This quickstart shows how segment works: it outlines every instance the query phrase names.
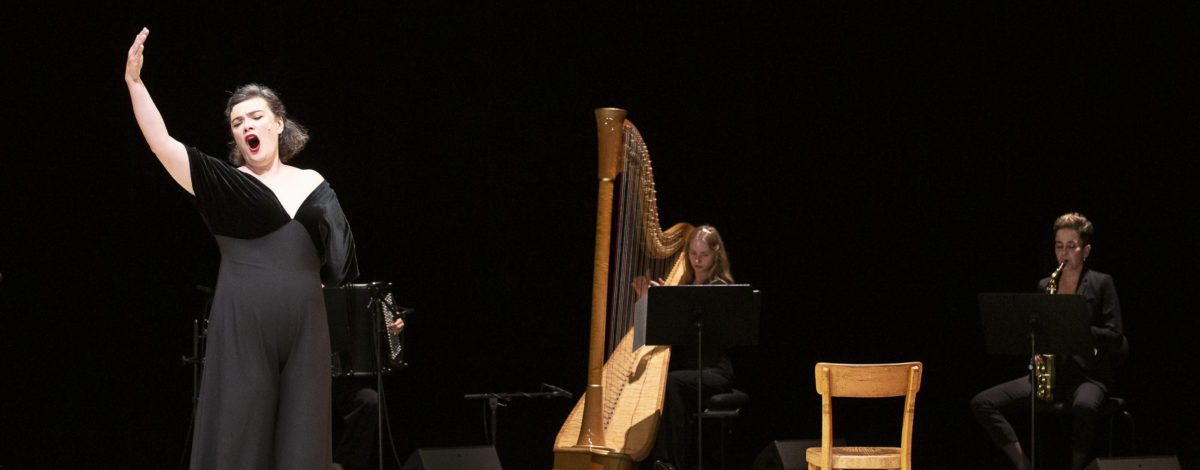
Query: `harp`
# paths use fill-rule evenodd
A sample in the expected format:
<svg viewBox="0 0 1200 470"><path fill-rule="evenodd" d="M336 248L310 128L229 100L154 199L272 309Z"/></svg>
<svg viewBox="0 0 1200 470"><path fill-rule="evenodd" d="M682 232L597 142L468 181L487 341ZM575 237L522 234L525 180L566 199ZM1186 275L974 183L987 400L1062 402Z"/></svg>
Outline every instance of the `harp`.
<svg viewBox="0 0 1200 470"><path fill-rule="evenodd" d="M649 272L651 279L663 278L667 284L677 284L684 273L686 259L682 256L691 225L681 223L664 230L660 227L652 169L645 144L636 128L625 119L626 111L614 108L596 109L599 157L599 182L588 363L588 385L584 395L573 409L557 436L554 445L554 469L632 469L649 454L653 446L662 406L670 355L670 347L647 345L635 349L632 331L635 296L631 285L635 277ZM614 223L614 192L619 195Z"/></svg>

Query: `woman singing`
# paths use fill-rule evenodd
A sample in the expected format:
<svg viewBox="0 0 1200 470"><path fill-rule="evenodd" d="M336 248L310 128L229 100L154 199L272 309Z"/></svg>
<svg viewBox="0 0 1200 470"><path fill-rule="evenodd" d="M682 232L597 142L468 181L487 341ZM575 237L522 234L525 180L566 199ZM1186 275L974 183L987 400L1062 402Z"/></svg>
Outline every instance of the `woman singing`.
<svg viewBox="0 0 1200 470"><path fill-rule="evenodd" d="M191 460L192 469L327 469L331 466L330 345L321 284L338 286L358 275L353 236L333 190L320 174L284 164L303 148L308 137L303 127L290 118L275 91L254 83L237 89L228 100L225 115L232 139L228 164L182 144L171 136L140 75L148 29L141 30L128 51L125 78L136 119L148 145L170 175L193 198L219 247L221 262L208 326L205 365L195 424Z"/></svg>

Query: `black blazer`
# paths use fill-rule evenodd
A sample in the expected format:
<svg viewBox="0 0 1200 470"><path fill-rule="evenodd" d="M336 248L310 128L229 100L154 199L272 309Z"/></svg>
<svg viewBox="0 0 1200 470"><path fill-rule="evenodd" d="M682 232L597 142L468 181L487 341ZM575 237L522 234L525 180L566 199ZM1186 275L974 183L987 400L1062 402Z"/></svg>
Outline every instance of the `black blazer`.
<svg viewBox="0 0 1200 470"><path fill-rule="evenodd" d="M1127 351L1127 345L1123 332L1121 312L1117 293L1110 275L1090 270L1085 267L1081 275L1076 294L1084 297L1087 303L1089 312L1088 323L1095 342L1096 351L1092 354L1072 356L1076 362L1081 366L1086 377L1110 388L1114 379L1114 367L1123 358ZM1038 292L1044 292L1049 281L1049 276L1038 282Z"/></svg>

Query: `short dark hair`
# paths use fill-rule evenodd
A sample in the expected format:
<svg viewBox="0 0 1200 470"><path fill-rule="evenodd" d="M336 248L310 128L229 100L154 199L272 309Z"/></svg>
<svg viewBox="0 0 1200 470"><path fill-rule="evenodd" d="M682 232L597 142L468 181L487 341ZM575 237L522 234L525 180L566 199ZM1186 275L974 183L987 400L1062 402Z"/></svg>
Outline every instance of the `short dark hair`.
<svg viewBox="0 0 1200 470"><path fill-rule="evenodd" d="M1054 230L1056 234L1059 229L1073 229L1079 234L1081 243L1086 246L1090 243L1094 233L1094 226L1085 216L1077 212L1072 212L1063 215L1057 218L1054 224Z"/></svg>
<svg viewBox="0 0 1200 470"><path fill-rule="evenodd" d="M279 157L282 162L286 162L303 149L309 138L307 130L304 126L290 118L278 94L270 88L256 83L250 83L240 87L233 92L228 100L224 115L227 128L231 128L230 115L234 106L249 99L258 98L263 98L274 115L283 118L283 129L279 141ZM228 160L236 166L242 166L245 161L235 140L230 140Z"/></svg>

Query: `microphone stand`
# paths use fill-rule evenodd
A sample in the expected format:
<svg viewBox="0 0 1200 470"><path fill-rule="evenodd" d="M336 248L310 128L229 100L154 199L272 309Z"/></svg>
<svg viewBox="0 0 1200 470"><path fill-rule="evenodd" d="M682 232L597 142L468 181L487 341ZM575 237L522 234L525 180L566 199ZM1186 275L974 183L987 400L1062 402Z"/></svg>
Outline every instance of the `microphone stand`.
<svg viewBox="0 0 1200 470"><path fill-rule="evenodd" d="M377 414L376 418L377 422L378 468L384 468L384 431L387 431L389 445L397 463L399 462L387 413L388 407L383 375L393 370L393 366L400 368L406 367L408 363L402 362L385 364L383 349L380 338L385 334L389 334L384 323L384 308L388 309L393 313L398 313L385 298L393 283L382 281L368 283L369 297L367 309L370 313L372 350L374 355L374 372L376 379L376 391L378 399ZM398 308L402 311L412 312L411 309Z"/></svg>
<svg viewBox="0 0 1200 470"><path fill-rule="evenodd" d="M1031 358L1029 367L1031 376L1030 381L1030 464L1031 469L1036 469L1036 434L1037 376L1038 371L1037 366L1036 340L1039 327L1039 323L1036 313L1030 318L1030 336Z"/></svg>
<svg viewBox="0 0 1200 470"><path fill-rule="evenodd" d="M197 285L196 289L207 297L202 309L203 329L201 325L201 318L193 319L192 338L192 356L182 356L182 365L192 365L193 393L191 397L191 416L185 437L185 441L179 465L183 469L183 459L190 451L193 430L195 422L199 398L199 390L202 377L202 369L204 361L203 344L206 338L208 318L211 309L214 293L213 289L203 286Z"/></svg>
<svg viewBox="0 0 1200 470"><path fill-rule="evenodd" d="M372 349L374 353L376 382L379 401L377 408L377 420L378 468L384 469L383 444L383 425L384 413L383 398L384 394L383 381L383 371L382 358L379 341L381 323L382 319L378 312L382 304L379 299L380 289L387 284L372 283L373 288L367 308L371 314L372 332Z"/></svg>
<svg viewBox="0 0 1200 470"><path fill-rule="evenodd" d="M192 365L193 389L191 400L194 409L198 402L199 385L200 375L200 366L202 359L200 356L199 347L202 336L200 332L199 319L193 319L192 338L192 352L191 356L183 356L181 359L183 366Z"/></svg>
<svg viewBox="0 0 1200 470"><path fill-rule="evenodd" d="M552 390L548 392L523 392L507 393L491 392L468 394L464 395L464 400L475 400L482 399L487 400L487 405L489 409L489 444L495 448L497 441L497 408L501 406L508 406L505 404L515 398L571 398L573 395L565 390L555 386L543 383L543 388L548 388ZM505 402L501 404L501 399Z"/></svg>
<svg viewBox="0 0 1200 470"><path fill-rule="evenodd" d="M697 469L703 470L703 429L704 421L701 416L704 412L703 403L703 376L704 372L703 363L703 312L697 306L697 316L695 322L697 333L697 364L698 368L697 381L697 412L696 416L697 426Z"/></svg>
<svg viewBox="0 0 1200 470"><path fill-rule="evenodd" d="M200 377L201 379L201 366L203 359L200 354L200 344L203 337L200 331L199 319L193 319L192 338L192 356L182 356L182 365L186 366L190 364L192 368L193 386L193 392L191 398L191 413L183 447L183 452L179 464L179 468L184 468L184 459L189 453L192 440L192 435L195 422L198 404Z"/></svg>

